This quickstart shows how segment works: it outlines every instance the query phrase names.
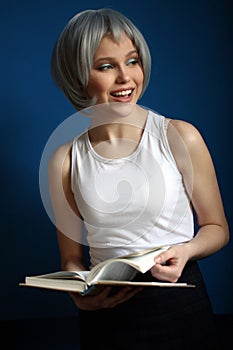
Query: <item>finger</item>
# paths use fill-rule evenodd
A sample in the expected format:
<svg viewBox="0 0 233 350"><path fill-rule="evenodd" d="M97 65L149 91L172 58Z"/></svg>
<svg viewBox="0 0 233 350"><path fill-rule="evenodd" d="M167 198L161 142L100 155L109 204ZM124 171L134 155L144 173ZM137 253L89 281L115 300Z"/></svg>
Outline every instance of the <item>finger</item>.
<svg viewBox="0 0 233 350"><path fill-rule="evenodd" d="M155 264L161 264L165 263L170 259L174 257L174 250L171 248L166 251L160 254L154 258Z"/></svg>
<svg viewBox="0 0 233 350"><path fill-rule="evenodd" d="M124 300L128 299L132 296L136 294L144 288L141 287L129 287L125 288L121 288L123 289L117 293L116 296L118 300Z"/></svg>
<svg viewBox="0 0 233 350"><path fill-rule="evenodd" d="M98 295L81 295L78 293L70 293L70 294L76 305L79 309L88 310L96 310L102 308L102 305L105 299L106 300L108 297L109 293L110 293L112 288L110 287L104 287L103 290L100 291Z"/></svg>
<svg viewBox="0 0 233 350"><path fill-rule="evenodd" d="M133 288L127 292L124 296L119 302L120 303L124 302L128 300L138 293L144 289L141 287L136 287L138 288Z"/></svg>
<svg viewBox="0 0 233 350"><path fill-rule="evenodd" d="M106 301L105 306L105 307L110 308L112 308L119 304L120 304L128 300L143 289L142 287L126 287L128 288L123 288L113 296Z"/></svg>
<svg viewBox="0 0 233 350"><path fill-rule="evenodd" d="M95 296L94 297L100 300L105 299L110 293L112 289L112 287L110 286L104 286L102 290Z"/></svg>
<svg viewBox="0 0 233 350"><path fill-rule="evenodd" d="M101 307L104 301L110 298L109 295L112 289L112 287L108 286L110 287L105 287L95 296L89 296L90 300L90 303L94 305L96 307Z"/></svg>
<svg viewBox="0 0 233 350"><path fill-rule="evenodd" d="M151 270L152 276L162 281L175 282L177 281L180 276L178 272L177 267L174 265L166 265L156 264Z"/></svg>

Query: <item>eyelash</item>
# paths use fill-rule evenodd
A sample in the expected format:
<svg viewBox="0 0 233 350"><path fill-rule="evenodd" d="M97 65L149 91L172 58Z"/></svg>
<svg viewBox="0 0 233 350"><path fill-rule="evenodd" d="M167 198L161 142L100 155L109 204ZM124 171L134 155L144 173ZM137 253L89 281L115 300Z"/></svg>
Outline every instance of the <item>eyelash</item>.
<svg viewBox="0 0 233 350"><path fill-rule="evenodd" d="M100 66L97 69L100 71L104 71L109 69L113 69L114 67L114 65L110 64L104 64ZM139 63L139 60L135 58L131 58L133 59L129 59L126 64L127 65L131 65L129 64L135 65Z"/></svg>

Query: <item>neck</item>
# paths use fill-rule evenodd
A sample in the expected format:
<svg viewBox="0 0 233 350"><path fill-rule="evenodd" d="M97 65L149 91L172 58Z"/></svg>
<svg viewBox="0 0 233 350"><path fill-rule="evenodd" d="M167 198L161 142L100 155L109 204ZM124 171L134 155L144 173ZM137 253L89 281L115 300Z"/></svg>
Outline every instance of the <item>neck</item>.
<svg viewBox="0 0 233 350"><path fill-rule="evenodd" d="M143 132L145 125L147 119L148 111L136 105L124 106L118 104L117 109L113 109L112 105L109 107L108 105L100 108L98 106L98 113L95 114L89 129L89 135L91 143L96 143L108 140L109 141L117 139L127 139L136 140ZM128 112L130 111L130 113L125 113Z"/></svg>
<svg viewBox="0 0 233 350"><path fill-rule="evenodd" d="M90 141L92 145L96 152L103 156L107 158L120 158L129 156L137 147L142 137L146 122L148 113L145 109L140 109L140 113L135 114L121 119L115 118L114 121L109 122L109 119L100 125L97 123L95 118L94 122L88 132Z"/></svg>

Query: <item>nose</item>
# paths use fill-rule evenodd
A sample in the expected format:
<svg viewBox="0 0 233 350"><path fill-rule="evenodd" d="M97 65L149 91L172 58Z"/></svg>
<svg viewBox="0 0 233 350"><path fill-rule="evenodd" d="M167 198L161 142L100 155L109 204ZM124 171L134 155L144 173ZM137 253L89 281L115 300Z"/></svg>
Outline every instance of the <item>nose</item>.
<svg viewBox="0 0 233 350"><path fill-rule="evenodd" d="M119 67L117 71L117 77L116 81L121 84L126 83L130 81L130 77L127 70L127 67Z"/></svg>

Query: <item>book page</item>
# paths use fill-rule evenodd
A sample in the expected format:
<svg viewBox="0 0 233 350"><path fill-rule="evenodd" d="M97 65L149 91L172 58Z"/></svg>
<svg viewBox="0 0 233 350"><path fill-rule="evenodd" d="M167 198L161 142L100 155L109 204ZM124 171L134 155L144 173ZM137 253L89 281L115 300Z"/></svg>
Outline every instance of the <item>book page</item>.
<svg viewBox="0 0 233 350"><path fill-rule="evenodd" d="M169 245L162 245L164 246L160 246L149 248L147 249L134 252L127 255L121 256L121 258L127 258L127 259L132 257L136 257L144 255L148 253L164 250L162 249L167 249L172 246L171 245L167 246Z"/></svg>
<svg viewBox="0 0 233 350"><path fill-rule="evenodd" d="M87 289L86 283L80 280L74 279L49 278L44 278L28 276L25 280L25 283L20 283L20 285L25 286L41 288L56 290L64 291L83 292Z"/></svg>
<svg viewBox="0 0 233 350"><path fill-rule="evenodd" d="M90 284L98 280L106 280L129 281L133 279L137 272L133 267L123 261L112 261L107 264L102 264L101 269L96 269L92 271L92 269L87 279L87 283Z"/></svg>
<svg viewBox="0 0 233 350"><path fill-rule="evenodd" d="M76 279L84 281L86 281L86 279L90 271L58 271L56 272L50 273L37 276L34 277L38 278L55 279Z"/></svg>
<svg viewBox="0 0 233 350"><path fill-rule="evenodd" d="M149 282L131 281L119 281L103 280L99 280L94 283L94 285L99 285L122 286L132 286L151 287L178 287L191 288L195 288L195 285L193 284L184 283L174 282L163 282L153 281Z"/></svg>
<svg viewBox="0 0 233 350"><path fill-rule="evenodd" d="M87 279L87 283L91 284L90 283L94 281L102 279L103 280L107 279L110 280L130 280L136 275L137 271L143 273L144 273L154 266L155 263L153 258L169 248L169 246L165 246L159 250L158 248L148 250L142 254L140 252L126 256L121 257L107 260L97 265L91 270L89 275Z"/></svg>
<svg viewBox="0 0 233 350"><path fill-rule="evenodd" d="M149 251L145 254L143 255L140 254L136 255L131 255L127 257L123 258L129 262L127 263L136 268L136 269L142 273L144 273L146 272L154 266L155 262L154 263L154 258L160 254L165 251L170 247L168 246L167 246L160 249L153 251Z"/></svg>

